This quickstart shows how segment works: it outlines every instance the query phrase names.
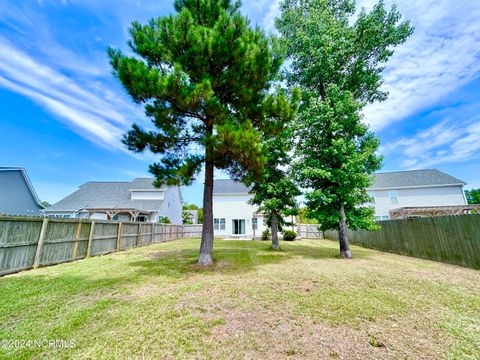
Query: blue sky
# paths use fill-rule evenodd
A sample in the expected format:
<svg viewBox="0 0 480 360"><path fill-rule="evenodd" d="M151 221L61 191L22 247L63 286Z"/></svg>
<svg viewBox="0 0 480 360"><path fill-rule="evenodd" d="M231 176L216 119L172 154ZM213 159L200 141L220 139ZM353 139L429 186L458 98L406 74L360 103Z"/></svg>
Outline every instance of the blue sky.
<svg viewBox="0 0 480 360"><path fill-rule="evenodd" d="M150 17L165 15L173 11L172 1L92 0L0 0L0 166L25 166L41 200L56 202L87 181L126 181L138 176L148 176L148 165L156 159L150 154L135 155L128 153L120 142L121 136L133 122L148 124L141 108L131 102L111 73L105 51L107 46L125 49L129 25L132 20L147 21ZM480 2L469 0L396 0L396 4L404 16L412 21L417 31L396 53L386 68L384 88L390 92L389 100L367 107L364 118L379 135L382 142L381 151L385 156L384 171L424 168L438 168L469 183L468 187L480 188ZM274 19L278 14L277 1L244 0L243 10L255 23L272 32ZM202 179L183 191L186 200L200 205L202 196ZM374 1L363 0L358 5L370 8Z"/></svg>

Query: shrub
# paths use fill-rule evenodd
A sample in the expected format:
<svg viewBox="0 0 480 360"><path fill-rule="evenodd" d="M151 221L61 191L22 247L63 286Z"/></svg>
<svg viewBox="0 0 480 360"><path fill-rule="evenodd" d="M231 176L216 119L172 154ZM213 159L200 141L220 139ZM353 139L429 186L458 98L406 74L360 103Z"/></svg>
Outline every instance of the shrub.
<svg viewBox="0 0 480 360"><path fill-rule="evenodd" d="M160 216L158 220L158 223L165 224L171 224L171 220L166 216Z"/></svg>
<svg viewBox="0 0 480 360"><path fill-rule="evenodd" d="M262 236L262 240L269 240L271 235L269 229L267 229L263 231Z"/></svg>
<svg viewBox="0 0 480 360"><path fill-rule="evenodd" d="M283 240L286 241L294 241L296 239L297 235L297 233L291 230L286 230L284 231L283 232Z"/></svg>

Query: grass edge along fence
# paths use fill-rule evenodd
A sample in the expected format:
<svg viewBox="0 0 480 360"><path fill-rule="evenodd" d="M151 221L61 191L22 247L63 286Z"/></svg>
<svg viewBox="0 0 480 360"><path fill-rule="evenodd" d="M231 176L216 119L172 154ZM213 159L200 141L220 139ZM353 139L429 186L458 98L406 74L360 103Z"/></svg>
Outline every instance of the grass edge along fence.
<svg viewBox="0 0 480 360"><path fill-rule="evenodd" d="M101 255L141 246L184 238L200 237L202 225L177 225L140 222L126 222L78 219L11 217L0 216L0 276L38 267L51 265L83 259L92 256Z"/></svg>
<svg viewBox="0 0 480 360"><path fill-rule="evenodd" d="M448 216L425 218L391 220L378 222L381 228L377 231L358 230L354 231L348 230L348 236L351 243L360 246L377 250L458 265L476 269L480 269L480 215L462 215L458 216ZM338 240L338 231L325 231L325 238L329 239Z"/></svg>

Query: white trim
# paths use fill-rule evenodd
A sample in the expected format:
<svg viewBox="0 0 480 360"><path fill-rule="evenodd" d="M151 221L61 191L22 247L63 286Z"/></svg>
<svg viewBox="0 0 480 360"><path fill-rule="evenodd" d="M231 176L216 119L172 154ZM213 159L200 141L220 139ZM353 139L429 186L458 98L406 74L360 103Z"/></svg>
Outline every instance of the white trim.
<svg viewBox="0 0 480 360"><path fill-rule="evenodd" d="M460 183L456 184L439 184L431 185L411 186L397 186L378 188L369 188L365 189L368 191L385 190L410 189L421 188L444 187L455 187L459 186L463 188L464 184L463 183Z"/></svg>
<svg viewBox="0 0 480 360"><path fill-rule="evenodd" d="M468 201L466 197L465 192L463 188L463 186L461 189L465 203L465 205L468 205Z"/></svg>
<svg viewBox="0 0 480 360"><path fill-rule="evenodd" d="M136 191L141 192L164 192L167 190L163 189L129 189L130 192L138 192Z"/></svg>

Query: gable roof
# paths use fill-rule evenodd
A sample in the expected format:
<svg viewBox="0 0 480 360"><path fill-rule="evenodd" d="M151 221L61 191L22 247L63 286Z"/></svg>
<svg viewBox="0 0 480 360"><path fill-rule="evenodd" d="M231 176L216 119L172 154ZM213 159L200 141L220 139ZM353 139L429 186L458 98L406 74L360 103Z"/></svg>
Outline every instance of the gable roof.
<svg viewBox="0 0 480 360"><path fill-rule="evenodd" d="M368 189L385 189L392 188L415 187L442 186L443 185L449 186L454 185L465 185L465 182L436 169L424 169L422 170L418 170L391 172L379 173L375 174L375 183Z"/></svg>
<svg viewBox="0 0 480 360"><path fill-rule="evenodd" d="M389 189L415 187L442 186L463 185L467 184L465 182L436 169L424 169L422 170L417 170L390 172L378 173L374 174L375 178L375 182L369 189L373 190L378 189ZM243 183L229 179L215 179L213 194L246 194L250 191Z"/></svg>
<svg viewBox="0 0 480 360"><path fill-rule="evenodd" d="M249 188L246 187L243 183L229 179L217 179L215 180L214 181L214 186L213 193L216 194L246 194L249 192Z"/></svg>
<svg viewBox="0 0 480 360"><path fill-rule="evenodd" d="M40 215L40 210L44 209L44 206L42 205L24 168L20 167L0 167L0 213L23 215Z"/></svg>
<svg viewBox="0 0 480 360"><path fill-rule="evenodd" d="M77 211L84 209L134 209L148 211L155 211L159 210L164 200L131 200L131 190L154 190L165 191L168 187L163 187L158 189L153 186L153 178L137 178L130 182L88 182L80 186L79 189L45 210L48 212Z"/></svg>

